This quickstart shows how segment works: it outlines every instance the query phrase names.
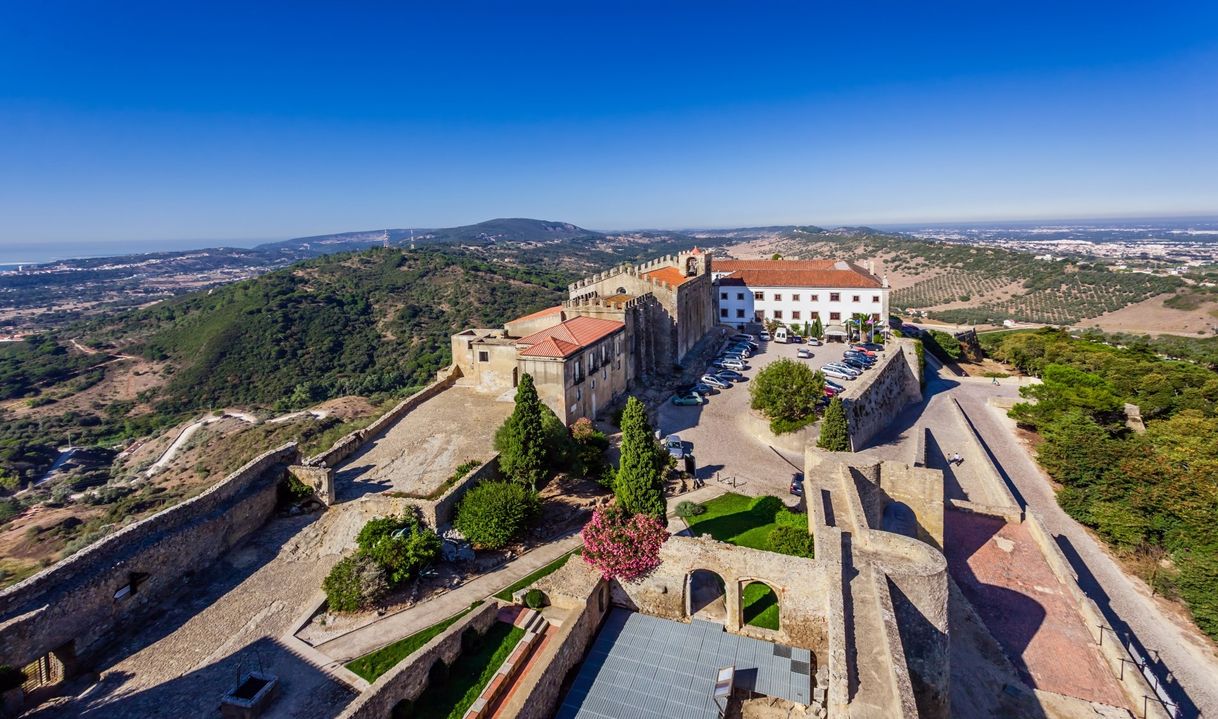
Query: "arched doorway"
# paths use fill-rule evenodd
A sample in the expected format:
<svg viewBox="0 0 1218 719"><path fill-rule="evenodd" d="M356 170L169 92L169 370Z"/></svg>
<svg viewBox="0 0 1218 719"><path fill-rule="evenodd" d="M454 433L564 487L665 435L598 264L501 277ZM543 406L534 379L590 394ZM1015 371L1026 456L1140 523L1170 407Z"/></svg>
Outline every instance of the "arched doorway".
<svg viewBox="0 0 1218 719"><path fill-rule="evenodd" d="M689 573L686 578L686 611L688 616L725 625L727 617L725 588L727 583L714 571L698 569Z"/></svg>
<svg viewBox="0 0 1218 719"><path fill-rule="evenodd" d="M760 581L747 581L743 583L741 594L741 624L777 631L780 627L779 606L777 592L767 583Z"/></svg>

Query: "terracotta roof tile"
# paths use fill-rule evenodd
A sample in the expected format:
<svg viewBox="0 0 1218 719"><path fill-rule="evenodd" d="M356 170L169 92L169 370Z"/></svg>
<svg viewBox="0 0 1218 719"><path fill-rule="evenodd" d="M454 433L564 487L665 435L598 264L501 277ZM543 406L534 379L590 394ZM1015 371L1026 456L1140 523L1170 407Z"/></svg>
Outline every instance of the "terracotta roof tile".
<svg viewBox="0 0 1218 719"><path fill-rule="evenodd" d="M562 312L563 307L561 304L556 306L550 307L528 314L521 316L509 321L511 323L536 319L557 314Z"/></svg>
<svg viewBox="0 0 1218 719"><path fill-rule="evenodd" d="M527 347L518 353L522 356L565 357L625 327L623 322L590 317L576 317L517 340L517 345Z"/></svg>
<svg viewBox="0 0 1218 719"><path fill-rule="evenodd" d="M774 287L849 288L881 288L882 281L853 264L845 261L821 260L720 260L715 262L714 271L731 273L726 277L720 279L720 283L727 279L738 280L749 286Z"/></svg>
<svg viewBox="0 0 1218 719"><path fill-rule="evenodd" d="M648 279L659 281L670 286L678 286L693 278L687 277L681 270L675 267L666 267L644 273L642 276Z"/></svg>

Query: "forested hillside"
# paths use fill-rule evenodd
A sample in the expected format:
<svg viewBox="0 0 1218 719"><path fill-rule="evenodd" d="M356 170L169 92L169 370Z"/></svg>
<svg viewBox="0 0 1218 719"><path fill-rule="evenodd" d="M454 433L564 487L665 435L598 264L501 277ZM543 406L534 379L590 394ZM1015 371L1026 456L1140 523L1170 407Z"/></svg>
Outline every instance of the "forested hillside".
<svg viewBox="0 0 1218 719"><path fill-rule="evenodd" d="M168 360L177 368L173 378L154 401L159 410L176 411L238 404L293 409L339 395L396 393L428 383L449 360L449 335L462 327L499 325L509 318L561 301L568 275L494 264L450 253L374 249L363 252L327 256L208 292L178 298L129 315L96 333L114 342L132 342L130 349L151 359Z"/></svg>
<svg viewBox="0 0 1218 719"><path fill-rule="evenodd" d="M981 335L988 354L1043 379L1043 384L1026 387L1020 392L1035 403L1020 403L1010 413L1022 425L1037 432L1043 441L1038 448L1039 461L1062 487L1057 499L1066 511L1110 541L1158 591L1181 597L1192 611L1199 627L1218 640L1218 469L1218 374L1204 364L1162 359L1147 347L1120 348L1071 337L1062 331L1040 331ZM1124 403L1139 405L1147 430L1141 434L1125 426Z"/></svg>

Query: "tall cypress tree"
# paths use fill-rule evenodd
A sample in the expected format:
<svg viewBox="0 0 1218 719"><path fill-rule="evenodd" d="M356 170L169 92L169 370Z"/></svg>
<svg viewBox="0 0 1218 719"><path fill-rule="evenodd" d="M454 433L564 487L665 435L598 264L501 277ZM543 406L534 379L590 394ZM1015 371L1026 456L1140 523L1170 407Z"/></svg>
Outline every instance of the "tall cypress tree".
<svg viewBox="0 0 1218 719"><path fill-rule="evenodd" d="M822 420L817 446L825 450L837 452L850 450L847 420L841 398L833 397L830 402Z"/></svg>
<svg viewBox="0 0 1218 719"><path fill-rule="evenodd" d="M542 415L542 406L531 375L526 373L521 376L515 397L515 408L497 432L495 438L495 448L500 453L499 464L501 471L509 478L535 489L538 482L544 478L546 451Z"/></svg>
<svg viewBox="0 0 1218 719"><path fill-rule="evenodd" d="M643 403L634 397L630 397L624 409L621 423L622 435L620 465L614 487L615 494L620 505L631 514L646 514L664 522L666 515L666 505L664 497L664 471L667 465L667 458L662 449L655 440Z"/></svg>

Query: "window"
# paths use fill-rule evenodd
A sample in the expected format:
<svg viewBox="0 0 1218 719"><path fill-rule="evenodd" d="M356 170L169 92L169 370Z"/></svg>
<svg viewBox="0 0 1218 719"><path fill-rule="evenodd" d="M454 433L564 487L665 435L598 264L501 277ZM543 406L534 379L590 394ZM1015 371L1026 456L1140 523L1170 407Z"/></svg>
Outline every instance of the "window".
<svg viewBox="0 0 1218 719"><path fill-rule="evenodd" d="M614 343L615 345L615 355L620 356L622 355L622 338L620 334L619 336L615 337Z"/></svg>
<svg viewBox="0 0 1218 719"><path fill-rule="evenodd" d="M852 298L852 302L856 303L860 302L860 296L858 295L853 295Z"/></svg>
<svg viewBox="0 0 1218 719"><path fill-rule="evenodd" d="M720 295L721 300L728 300L728 293L726 292L721 292Z"/></svg>
<svg viewBox="0 0 1218 719"><path fill-rule="evenodd" d="M754 292L754 299L760 301L760 300L764 300L764 293L760 291L756 291L758 292Z"/></svg>
<svg viewBox="0 0 1218 719"><path fill-rule="evenodd" d="M745 314L743 309L737 309L736 312L736 317L739 318L744 318Z"/></svg>
<svg viewBox="0 0 1218 719"><path fill-rule="evenodd" d="M742 301L744 300L744 293L742 292L738 292L737 295L737 300Z"/></svg>
<svg viewBox="0 0 1218 719"><path fill-rule="evenodd" d="M794 320L800 320L801 318L801 312L797 310L791 312L791 319Z"/></svg>
<svg viewBox="0 0 1218 719"><path fill-rule="evenodd" d="M773 314L774 319L781 319L783 318L783 314L782 310L775 310Z"/></svg>
<svg viewBox="0 0 1218 719"><path fill-rule="evenodd" d="M583 400L582 399L582 392L581 388L576 387L576 397L577 401Z"/></svg>
<svg viewBox="0 0 1218 719"><path fill-rule="evenodd" d="M478 351L478 362L485 362L489 361L489 353L486 351Z"/></svg>
<svg viewBox="0 0 1218 719"><path fill-rule="evenodd" d="M830 320L833 321L839 321L841 316L839 312L831 312L830 315Z"/></svg>
<svg viewBox="0 0 1218 719"><path fill-rule="evenodd" d="M774 301L781 301L782 297L781 293L775 293L773 297Z"/></svg>
<svg viewBox="0 0 1218 719"><path fill-rule="evenodd" d="M811 297L811 301L814 302L818 302L819 300L819 295L817 294L812 294Z"/></svg>
<svg viewBox="0 0 1218 719"><path fill-rule="evenodd" d="M723 317L728 317L728 309L726 308L720 308L720 316Z"/></svg>
<svg viewBox="0 0 1218 719"><path fill-rule="evenodd" d="M874 303L878 303L882 300L881 299L879 295L873 295L872 298L872 302Z"/></svg>
<svg viewBox="0 0 1218 719"><path fill-rule="evenodd" d="M833 302L839 302L840 300L840 293L830 293L830 301Z"/></svg>
<svg viewBox="0 0 1218 719"><path fill-rule="evenodd" d="M754 315L754 320L758 322L763 322L765 318L763 310L755 310Z"/></svg>
<svg viewBox="0 0 1218 719"><path fill-rule="evenodd" d="M792 297L792 301L797 302L801 301L800 300L800 294L793 294Z"/></svg>
<svg viewBox="0 0 1218 719"><path fill-rule="evenodd" d="M818 311L812 311L811 314L811 318L814 320L818 320L820 319L820 315Z"/></svg>

